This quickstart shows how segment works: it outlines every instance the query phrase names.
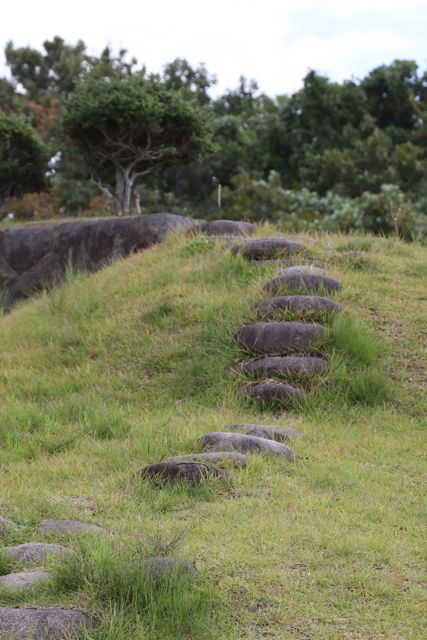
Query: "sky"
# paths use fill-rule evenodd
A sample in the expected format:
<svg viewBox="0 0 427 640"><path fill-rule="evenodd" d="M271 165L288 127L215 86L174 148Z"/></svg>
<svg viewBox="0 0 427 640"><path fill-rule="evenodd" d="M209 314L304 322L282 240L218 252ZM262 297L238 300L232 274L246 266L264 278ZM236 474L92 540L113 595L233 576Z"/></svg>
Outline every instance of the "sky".
<svg viewBox="0 0 427 640"><path fill-rule="evenodd" d="M105 0L74 0L65 2L58 0L17 0L4 3L0 25L0 52L11 39L16 46L30 46L41 49L43 41L59 34L68 44L83 39L91 54L99 54L108 43L115 51L124 48L151 72L159 72L165 63L178 57L185 58L193 65L205 63L210 73L218 76L217 92L235 88L241 75L256 80L261 90L270 95L290 93L300 88L304 76L310 68L328 75L334 81L362 77L375 67L399 59L415 59L422 69L427 69L427 0L299 0L181 0L116 0L110 4ZM0 56L0 75L7 75L4 56Z"/></svg>

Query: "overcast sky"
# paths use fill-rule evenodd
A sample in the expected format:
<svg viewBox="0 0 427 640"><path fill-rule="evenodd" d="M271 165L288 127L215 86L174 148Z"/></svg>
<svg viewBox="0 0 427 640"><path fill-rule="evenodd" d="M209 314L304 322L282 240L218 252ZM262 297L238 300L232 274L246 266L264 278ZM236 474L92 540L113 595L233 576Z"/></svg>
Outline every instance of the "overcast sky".
<svg viewBox="0 0 427 640"><path fill-rule="evenodd" d="M204 61L210 72L217 75L219 89L234 88L240 75L255 79L263 91L271 95L291 92L300 87L302 78L309 68L315 69L338 81L353 76L362 77L374 67L398 58L415 59L423 69L427 69L427 0L217 0L213 2L202 0L115 0L109 4L107 0L8 0L2 8L0 27L0 46L3 51L6 41L11 40L18 46L30 45L40 49L44 40L60 34L69 44L83 39L91 53L98 54L107 43L115 50L124 47L151 71L159 71L164 63L179 57L187 58L193 66ZM7 74L2 55L0 69L3 75Z"/></svg>

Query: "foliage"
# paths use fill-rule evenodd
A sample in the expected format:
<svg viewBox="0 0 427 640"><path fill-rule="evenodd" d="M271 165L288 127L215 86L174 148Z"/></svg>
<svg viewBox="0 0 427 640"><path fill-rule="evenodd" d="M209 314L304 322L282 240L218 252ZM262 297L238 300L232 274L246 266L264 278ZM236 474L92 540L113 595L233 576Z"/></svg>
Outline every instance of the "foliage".
<svg viewBox="0 0 427 640"><path fill-rule="evenodd" d="M27 191L37 191L43 189L46 183L45 174L47 169L46 154L42 142L30 125L16 118L7 116L0 111L0 204L8 197L19 195Z"/></svg>
<svg viewBox="0 0 427 640"><path fill-rule="evenodd" d="M75 93L65 112L64 119L65 130L79 145L84 152L96 178L109 186L115 180L116 194L120 212L130 212L134 206L135 190L139 180L157 167L175 163L189 162L208 146L208 130L206 124L206 114L176 92L170 90L163 84L153 79L148 80L139 76L126 79L93 81L82 85Z"/></svg>

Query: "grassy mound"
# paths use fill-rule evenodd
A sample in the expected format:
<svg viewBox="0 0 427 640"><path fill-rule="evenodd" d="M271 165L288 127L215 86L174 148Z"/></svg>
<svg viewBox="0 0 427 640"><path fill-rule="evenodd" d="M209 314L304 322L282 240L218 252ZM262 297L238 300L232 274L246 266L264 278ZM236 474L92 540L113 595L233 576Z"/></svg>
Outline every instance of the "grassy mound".
<svg viewBox="0 0 427 640"><path fill-rule="evenodd" d="M309 246L312 256L328 260L328 272L343 282L343 292L337 297L345 312L328 329L327 339L318 348L330 361L329 374L311 385L307 400L293 410L264 411L239 399L236 389L242 380L224 372L243 356L230 338L243 322L255 320L250 306L267 296L261 287L278 267L253 267L224 247L213 247L203 238L177 237L91 276L71 276L64 286L21 304L1 319L0 374L0 514L18 521L20 532L10 534L7 544L36 540L35 527L43 518L71 518L92 521L114 532L109 539L64 540L79 550L73 562L55 567L55 584L17 596L0 594L3 604L57 604L81 606L100 614L100 628L84 637L98 640L284 638L315 639L421 638L424 625L418 610L422 592L421 523L422 419L426 413L422 346L425 335L426 261L424 249L394 240L338 237L296 238ZM228 423L245 422L292 425L307 434L295 443L296 463L255 456L246 470L234 471L229 485L209 481L198 487L172 486L160 490L134 476L143 465L175 454L198 451L197 438L205 432L223 430ZM154 589L144 581L138 568L143 557L174 554L204 567L196 581L177 575ZM346 252L357 249L370 255L357 261ZM0 558L2 573L11 568Z"/></svg>

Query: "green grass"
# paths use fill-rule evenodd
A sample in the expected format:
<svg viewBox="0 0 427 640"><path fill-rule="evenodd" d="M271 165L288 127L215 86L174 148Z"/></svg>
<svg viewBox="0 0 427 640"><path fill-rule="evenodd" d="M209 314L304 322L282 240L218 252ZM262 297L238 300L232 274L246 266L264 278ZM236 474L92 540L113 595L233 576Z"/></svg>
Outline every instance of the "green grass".
<svg viewBox="0 0 427 640"><path fill-rule="evenodd" d="M255 268L203 239L179 236L90 276L70 276L66 285L21 304L0 320L2 343L0 349L0 515L14 519L21 529L4 540L6 545L38 540L34 529L43 518L72 518L97 523L113 533L105 538L63 539L77 551L68 564L55 565L56 585L17 596L0 595L3 604L80 606L100 615L100 628L83 637L94 640L178 638L233 640L248 638L345 640L423 638L425 625L421 604L425 580L422 555L423 429L426 411L424 362L426 249L394 240L320 235L314 239L295 237L309 246L313 258L328 260L328 272L342 281L344 290L337 297L345 312L332 323L326 322L327 338L317 347L331 362L327 376L306 385L309 397L298 408L267 411L240 401L235 389L242 379L224 372L242 356L230 337L247 320L254 321L250 306L267 296L261 287L278 267ZM139 468L168 456L199 450L198 436L244 421L291 425L306 434L294 444L296 463L255 455L247 469L233 471L230 483L206 482L198 487L166 486L161 489L136 477ZM197 581L175 579L155 590L145 581L140 562L147 555L175 555L198 563L203 568ZM340 250L370 250L370 261L358 270L340 259ZM0 555L0 573L11 568ZM69 502L65 498L86 498L87 504Z"/></svg>

